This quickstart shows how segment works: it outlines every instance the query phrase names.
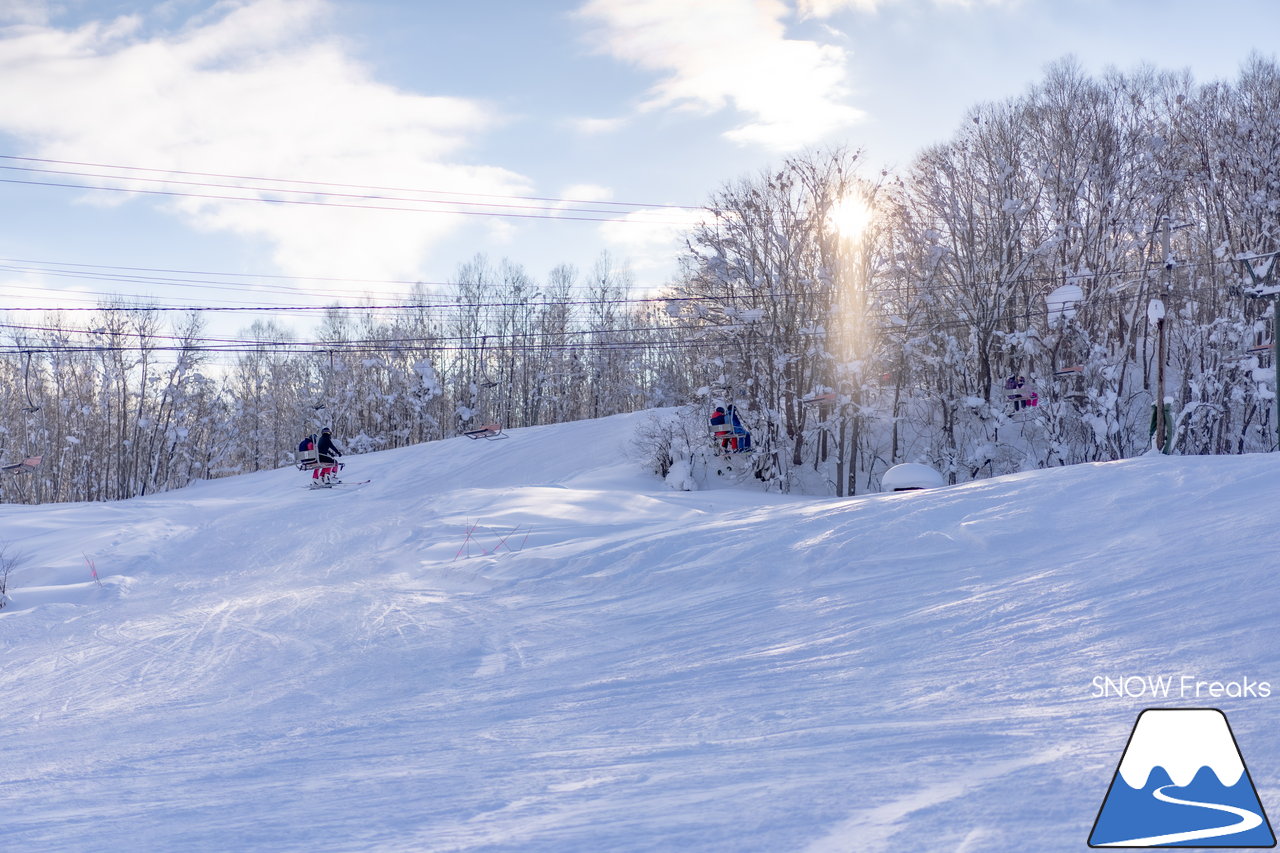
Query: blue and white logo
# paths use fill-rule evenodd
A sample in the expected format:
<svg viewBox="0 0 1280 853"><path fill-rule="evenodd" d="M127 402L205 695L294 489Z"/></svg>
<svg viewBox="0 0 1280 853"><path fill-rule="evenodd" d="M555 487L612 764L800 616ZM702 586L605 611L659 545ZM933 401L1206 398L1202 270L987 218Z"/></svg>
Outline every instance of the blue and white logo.
<svg viewBox="0 0 1280 853"><path fill-rule="evenodd" d="M1089 847L1133 848L1160 847L1241 848L1271 848L1277 843L1224 713L1216 709L1147 709L1140 713L1089 838Z"/></svg>

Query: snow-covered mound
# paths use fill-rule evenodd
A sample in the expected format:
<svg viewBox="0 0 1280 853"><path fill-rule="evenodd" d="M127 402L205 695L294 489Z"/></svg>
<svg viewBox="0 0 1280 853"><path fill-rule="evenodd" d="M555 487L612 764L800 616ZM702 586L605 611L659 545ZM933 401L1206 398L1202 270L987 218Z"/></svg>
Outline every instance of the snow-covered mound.
<svg viewBox="0 0 1280 853"><path fill-rule="evenodd" d="M10 603L0 613L0 706L6 737L0 776L5 846L22 850L119 851L719 850L898 851L1082 850L1138 712L1146 706L1216 706L1226 711L1263 803L1275 807L1280 751L1273 697L1100 695L1095 679L1188 674L1198 681L1278 680L1272 495L1280 478L1280 457L1152 458L1031 473L956 487L842 500L785 497L735 489L674 493L627 457L639 415L515 431L509 441L447 441L348 459L344 478L370 484L312 493L296 470L264 472L120 503L0 508L0 539L26 557L9 576Z"/></svg>

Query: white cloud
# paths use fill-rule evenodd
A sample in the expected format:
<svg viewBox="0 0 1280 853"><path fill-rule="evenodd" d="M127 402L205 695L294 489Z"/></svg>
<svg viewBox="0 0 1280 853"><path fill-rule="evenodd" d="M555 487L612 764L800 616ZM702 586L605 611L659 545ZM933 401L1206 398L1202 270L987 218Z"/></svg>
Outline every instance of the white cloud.
<svg viewBox="0 0 1280 853"><path fill-rule="evenodd" d="M27 24L42 24L46 22L48 17L47 3L36 0L0 0L0 25Z"/></svg>
<svg viewBox="0 0 1280 853"><path fill-rule="evenodd" d="M612 199L614 194L612 189L601 185L586 183L580 183L567 186L560 192L560 198L567 200L564 204L575 202L607 201Z"/></svg>
<svg viewBox="0 0 1280 853"><path fill-rule="evenodd" d="M797 10L802 17L825 19L847 10L856 12L873 14L888 6L897 5L904 5L910 0L797 0ZM965 8L980 6L1016 5L1022 0L931 0L934 6L955 6Z"/></svg>
<svg viewBox="0 0 1280 853"><path fill-rule="evenodd" d="M847 103L846 53L837 46L786 38L784 21L791 9L779 0L636 0L589 0L578 14L601 24L593 36L602 52L666 76L652 88L642 110L674 108L709 113L731 107L749 118L726 134L732 140L784 150L805 146L857 121L863 114Z"/></svg>
<svg viewBox="0 0 1280 853"><path fill-rule="evenodd" d="M664 285L675 272L672 260L680 251L684 237L696 222L710 220L713 216L712 212L691 210L675 212L669 209L645 209L634 211L598 226L601 237L623 257L627 257L642 286L651 288Z"/></svg>
<svg viewBox="0 0 1280 853"><path fill-rule="evenodd" d="M485 104L461 98L421 96L379 83L323 29L327 8L324 0L249 0L216 4L203 19L178 32L144 37L138 18L123 18L66 29L33 24L0 32L0 129L21 141L35 156L155 168L475 193L527 193L527 180L499 167L456 164L449 159L501 119ZM195 226L269 240L281 269L290 274L393 278L413 277L430 248L474 218L457 214L410 213L180 198L164 203ZM245 196L237 190L189 188L191 192ZM351 203L406 205L399 201L364 202Z"/></svg>
<svg viewBox="0 0 1280 853"><path fill-rule="evenodd" d="M568 123L570 127L580 133L587 135L600 135L617 132L626 126L630 120L624 117L606 118L595 118L587 117L583 118L570 119Z"/></svg>
<svg viewBox="0 0 1280 853"><path fill-rule="evenodd" d="M797 8L802 17L826 18L845 10L850 9L861 12L874 13L883 5L894 0L797 0Z"/></svg>

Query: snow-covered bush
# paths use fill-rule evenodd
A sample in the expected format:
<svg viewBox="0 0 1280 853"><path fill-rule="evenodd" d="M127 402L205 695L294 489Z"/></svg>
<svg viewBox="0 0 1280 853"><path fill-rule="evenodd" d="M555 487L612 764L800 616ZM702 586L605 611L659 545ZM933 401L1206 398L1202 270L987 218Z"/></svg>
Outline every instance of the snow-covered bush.
<svg viewBox="0 0 1280 853"><path fill-rule="evenodd" d="M22 562L22 555L13 551L7 543L0 543L0 610L8 603L7 586L10 574Z"/></svg>
<svg viewBox="0 0 1280 853"><path fill-rule="evenodd" d="M704 469L707 458L712 455L706 419L693 406L675 410L662 410L654 413L638 427L634 444L640 462L675 490L692 491L700 488L696 472Z"/></svg>

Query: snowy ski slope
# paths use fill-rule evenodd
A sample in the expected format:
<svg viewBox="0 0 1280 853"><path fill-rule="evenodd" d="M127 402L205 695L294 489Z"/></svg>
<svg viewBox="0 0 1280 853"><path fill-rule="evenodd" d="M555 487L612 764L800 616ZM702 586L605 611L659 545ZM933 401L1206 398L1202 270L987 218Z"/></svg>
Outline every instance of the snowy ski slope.
<svg viewBox="0 0 1280 853"><path fill-rule="evenodd" d="M1275 578L1280 457L1151 458L1030 473L928 492L838 500L766 495L736 488L677 494L624 457L640 415L515 431L507 442L447 441L349 459L345 476L371 484L313 493L294 469L230 478L129 502L0 508L0 538L27 557L10 578L10 604L0 611L1 849L28 851L1081 851L1136 716L1143 707L1217 706L1227 713L1264 806L1280 815L1280 655ZM1271 681L1273 697L1096 696L1095 677L1186 675L1206 681Z"/></svg>

